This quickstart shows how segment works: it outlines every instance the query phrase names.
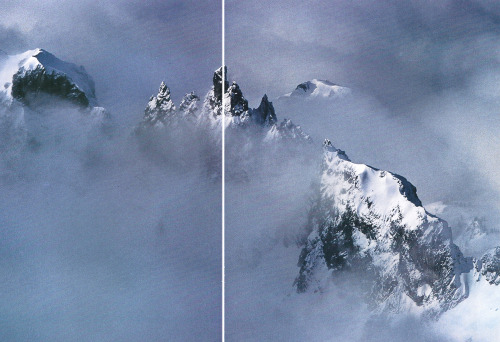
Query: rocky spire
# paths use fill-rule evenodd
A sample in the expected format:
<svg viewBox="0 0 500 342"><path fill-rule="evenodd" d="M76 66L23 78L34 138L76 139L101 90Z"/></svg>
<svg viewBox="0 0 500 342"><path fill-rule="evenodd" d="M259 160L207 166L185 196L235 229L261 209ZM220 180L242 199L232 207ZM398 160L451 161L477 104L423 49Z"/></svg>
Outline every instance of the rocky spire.
<svg viewBox="0 0 500 342"><path fill-rule="evenodd" d="M226 95L229 101L228 101L226 110L226 114L230 114L232 116L240 116L248 111L248 101L245 99L239 86L236 82L233 82L231 86L227 90Z"/></svg>
<svg viewBox="0 0 500 342"><path fill-rule="evenodd" d="M255 121L262 125L272 125L276 123L277 119L273 105L268 99L267 95L265 94L262 99L260 104L258 108L253 111L253 115L255 116Z"/></svg>
<svg viewBox="0 0 500 342"><path fill-rule="evenodd" d="M222 88L223 84L222 80L223 76L223 69L224 71L224 89L227 93L227 90L229 86L227 79L227 68L226 66L222 66L214 72L213 81L213 87L214 97L218 104L222 104L222 98L223 90Z"/></svg>
<svg viewBox="0 0 500 342"><path fill-rule="evenodd" d="M226 77L226 66L222 66L214 72L213 79L213 83L212 88L206 96L204 101L203 108L203 112L207 112L211 113L214 117L221 116L222 110L223 85L226 92L228 88L228 83ZM225 77L223 81L223 76ZM223 74L224 70L224 76Z"/></svg>
<svg viewBox="0 0 500 342"><path fill-rule="evenodd" d="M170 90L166 84L163 81L160 86L158 94L155 96L151 96L150 100L145 110L144 121L153 125L160 124L164 124L175 112L176 108L170 96Z"/></svg>

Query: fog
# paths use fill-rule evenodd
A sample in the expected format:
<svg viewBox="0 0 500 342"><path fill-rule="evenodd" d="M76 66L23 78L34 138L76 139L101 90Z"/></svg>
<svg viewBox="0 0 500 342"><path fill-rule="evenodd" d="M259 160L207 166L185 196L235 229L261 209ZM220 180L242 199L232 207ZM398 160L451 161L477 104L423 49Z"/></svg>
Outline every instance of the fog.
<svg viewBox="0 0 500 342"><path fill-rule="evenodd" d="M481 216L494 215L491 224L495 224L498 215L492 207L498 208L499 178L494 162L499 145L496 133L500 125L498 117L498 77L499 71L498 48L498 6L489 1L458 1L432 2L392 1L382 3L337 1L333 3L316 2L312 5L300 2L247 4L229 0L227 12L228 35L226 45L230 78L237 80L252 105L256 106L264 92L274 99L293 90L297 84L314 78L325 79L353 89L352 100L317 104L284 103L274 100L279 116L292 118L319 142L328 137L336 147L345 150L352 160L401 174L416 185L425 204L441 200L447 205L467 202L467 206L480 206Z"/></svg>
<svg viewBox="0 0 500 342"><path fill-rule="evenodd" d="M220 168L207 170L203 165L208 157L200 151L210 149L204 135L181 126L174 135L153 134L148 138L134 134L134 128L142 118L144 108L149 97L157 92L161 80L172 88L172 97L177 105L184 94L193 90L203 96L209 88L213 70L220 66L221 46L221 6L219 2L165 1L122 1L104 2L87 0L66 2L52 1L1 1L0 50L13 54L36 48L43 48L63 60L84 66L95 82L97 99L111 114L111 120L95 117L54 99L47 99L45 108L35 111L19 108L0 112L0 150L1 224L0 340L71 341L75 340L102 341L192 341L219 340L221 336L221 234L221 182L207 175L220 172ZM221 152L216 146L211 153Z"/></svg>
<svg viewBox="0 0 500 342"><path fill-rule="evenodd" d="M1 232L0 339L7 341L35 340L40 341L110 341L219 340L221 335L221 297L220 182L209 179L201 166L199 148L203 141L201 135L191 131L169 136L154 136L145 142L133 133L133 126L126 130L110 129L113 123L52 99L49 107L35 111L25 108L23 112L29 142L8 154L2 154L0 212Z"/></svg>

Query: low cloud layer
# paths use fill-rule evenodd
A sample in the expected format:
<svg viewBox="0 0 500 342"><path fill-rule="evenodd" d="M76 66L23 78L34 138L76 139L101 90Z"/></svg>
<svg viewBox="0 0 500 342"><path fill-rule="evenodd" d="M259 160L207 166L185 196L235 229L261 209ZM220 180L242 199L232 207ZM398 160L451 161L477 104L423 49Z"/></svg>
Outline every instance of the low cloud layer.
<svg viewBox="0 0 500 342"><path fill-rule="evenodd" d="M63 104L56 106L40 111L23 110L29 139L26 145L0 157L0 183L2 188L0 221L1 233L0 330L0 339L7 341L27 340L48 341L84 340L159 341L181 341L205 339L217 341L221 335L221 288L220 183L211 180L200 170L197 145L186 143L187 133L174 137L152 137L149 142L156 147L151 153L132 132L132 128L105 130L97 119L79 109ZM201 141L192 133L190 139ZM21 141L11 140L12 146ZM174 151L170 144L177 146Z"/></svg>

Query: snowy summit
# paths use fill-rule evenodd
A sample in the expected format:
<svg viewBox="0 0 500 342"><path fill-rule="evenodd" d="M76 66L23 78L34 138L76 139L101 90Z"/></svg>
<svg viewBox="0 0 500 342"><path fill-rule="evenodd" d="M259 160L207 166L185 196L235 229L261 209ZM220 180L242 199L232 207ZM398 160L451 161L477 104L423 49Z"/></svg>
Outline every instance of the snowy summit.
<svg viewBox="0 0 500 342"><path fill-rule="evenodd" d="M37 95L39 93L44 93L63 98L77 104L85 107L97 105L94 86L94 82L82 66L80 66L60 60L52 54L42 49L36 49L13 55L8 55L2 51L0 54L0 93L4 99L10 103L14 99L27 103L29 96Z"/></svg>
<svg viewBox="0 0 500 342"><path fill-rule="evenodd" d="M283 97L296 97L319 98L335 98L344 96L351 93L351 89L337 85L327 80L312 79L314 80L304 82L298 85L295 90L282 96Z"/></svg>

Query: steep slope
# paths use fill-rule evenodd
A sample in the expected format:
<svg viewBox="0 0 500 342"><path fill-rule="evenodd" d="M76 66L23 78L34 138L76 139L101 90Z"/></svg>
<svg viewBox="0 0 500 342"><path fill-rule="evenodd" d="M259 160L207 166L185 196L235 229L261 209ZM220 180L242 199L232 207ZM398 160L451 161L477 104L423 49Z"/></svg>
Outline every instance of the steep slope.
<svg viewBox="0 0 500 342"><path fill-rule="evenodd" d="M373 308L380 311L397 312L411 310L435 317L458 304L468 296L468 286L464 274L473 268L472 258L465 258L452 240L451 231L446 222L426 212L417 196L415 187L403 177L365 165L352 163L343 151L334 148L330 141L326 140L324 144L324 157L317 197L309 215L309 234L299 260L300 271L295 283L298 292L320 289L338 272L348 270L362 272L368 283L368 299Z"/></svg>
<svg viewBox="0 0 500 342"><path fill-rule="evenodd" d="M170 121L175 114L176 108L170 96L170 90L164 82L162 82L157 95L151 97L146 107L144 115L144 123L149 125L158 127L162 127Z"/></svg>

